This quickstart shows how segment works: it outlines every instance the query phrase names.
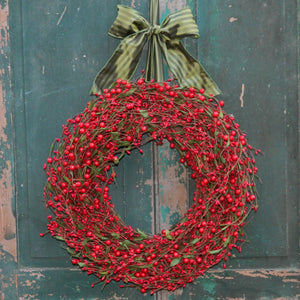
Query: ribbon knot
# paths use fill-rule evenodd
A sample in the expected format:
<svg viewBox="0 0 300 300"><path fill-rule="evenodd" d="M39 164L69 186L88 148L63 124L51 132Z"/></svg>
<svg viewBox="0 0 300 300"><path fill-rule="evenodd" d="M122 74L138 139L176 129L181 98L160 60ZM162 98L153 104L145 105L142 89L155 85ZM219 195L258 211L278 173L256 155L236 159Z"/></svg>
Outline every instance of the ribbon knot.
<svg viewBox="0 0 300 300"><path fill-rule="evenodd" d="M151 36L156 35L160 34L161 30L161 27L160 26L155 24L156 25L152 25L150 26L149 37L153 37Z"/></svg>
<svg viewBox="0 0 300 300"><path fill-rule="evenodd" d="M145 43L149 40L149 47L146 71L147 79L153 79L157 81L163 81L162 59L161 54L162 52L170 70L177 79L181 87L187 87L204 88L207 94L218 95L220 90L198 61L197 61L185 50L180 41L183 37L188 37L199 38L199 31L197 25L189 8L185 8L167 16L161 25L153 23L153 19L158 20L158 11L153 8L154 4L151 0L151 24L148 23L139 12L132 8L120 5L118 5L118 14L116 19L109 30L109 34L114 37L123 39L109 60L103 68L97 75L94 81L90 94L101 94L104 88L109 88L115 83L118 78L129 80L135 72ZM158 0L156 4L158 8Z"/></svg>

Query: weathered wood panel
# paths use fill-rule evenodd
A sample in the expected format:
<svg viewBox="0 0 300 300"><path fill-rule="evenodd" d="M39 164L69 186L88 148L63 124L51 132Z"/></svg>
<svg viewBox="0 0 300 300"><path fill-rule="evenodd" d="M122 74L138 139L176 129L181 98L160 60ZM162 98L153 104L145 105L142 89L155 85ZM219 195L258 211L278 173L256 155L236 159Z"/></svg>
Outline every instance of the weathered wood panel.
<svg viewBox="0 0 300 300"><path fill-rule="evenodd" d="M45 230L45 212L42 200L42 189L44 182L42 167L52 140L60 134L61 126L67 119L82 110L89 99L88 92L94 76L116 47L118 41L107 36L107 32L116 14L116 3L134 6L148 18L148 1L111 1L47 0L15 1L0 1L0 236L0 299L147 299L136 290L118 289L118 284L111 284L102 291L97 287L93 289L88 285L95 279L70 267L68 256L51 237L40 238L39 233ZM299 178L298 122L299 118L297 30L297 1L197 0L160 0L161 18L187 5L192 8L200 30L200 40L184 40L185 45L203 64L222 89L226 112L233 113L253 144L263 150L264 156L257 159L263 184L259 186L260 206L258 213L251 216L247 231L250 243L244 245L243 252L228 264L226 270L216 268L186 288L175 293L158 293L153 299L295 299L299 293L298 236ZM175 222L185 212L193 188L186 170L181 167L174 151L169 150L168 145L158 148L151 145L145 149L145 155L134 154L120 164L118 171L118 186L113 192L114 202L127 223L149 232L157 232ZM16 246L16 232L18 232L18 254ZM17 229L15 223L14 212L17 212Z"/></svg>

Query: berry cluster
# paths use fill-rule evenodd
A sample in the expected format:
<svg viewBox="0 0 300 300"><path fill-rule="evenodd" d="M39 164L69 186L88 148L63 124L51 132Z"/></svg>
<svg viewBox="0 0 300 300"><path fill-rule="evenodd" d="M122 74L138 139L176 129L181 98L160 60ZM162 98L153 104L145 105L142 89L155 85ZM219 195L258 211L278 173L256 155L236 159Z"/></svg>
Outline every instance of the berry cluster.
<svg viewBox="0 0 300 300"><path fill-rule="evenodd" d="M56 140L56 146L44 167L48 178L44 193L46 205L52 212L48 217L48 232L57 239L65 242L73 264L98 277L98 282L122 281L130 286L136 287L143 293L149 291L153 293L161 289L174 290L185 285L204 273L209 268L221 261L226 262L235 247L240 252L239 242L243 240L243 228L250 210L257 208L254 178L257 171L252 153L259 153L247 143L246 135L242 132L232 116L225 113L222 108L224 102L205 95L204 89L197 90L193 88L179 89L168 82L161 83L149 82L140 79L135 83L118 80L115 86L88 103L84 111L63 125L63 137ZM142 146L151 141L161 145L164 141L180 153L180 162L191 169L191 176L195 181L193 203L180 221L169 230L163 230L160 234L150 235L126 225L117 215L109 193L110 186L117 175L115 169L120 159L136 148L142 153Z"/></svg>

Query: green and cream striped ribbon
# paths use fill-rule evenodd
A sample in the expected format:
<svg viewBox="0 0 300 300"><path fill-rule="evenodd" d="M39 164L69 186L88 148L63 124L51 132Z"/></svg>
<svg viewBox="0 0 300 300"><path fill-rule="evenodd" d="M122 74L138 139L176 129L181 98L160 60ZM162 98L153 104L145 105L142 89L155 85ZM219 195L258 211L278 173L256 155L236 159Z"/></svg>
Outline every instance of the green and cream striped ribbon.
<svg viewBox="0 0 300 300"><path fill-rule="evenodd" d="M136 69L144 46L147 41L150 40L148 55L146 73L146 79L152 78L157 81L163 81L163 74L161 66L161 52L162 52L170 70L177 79L181 87L187 87L204 88L207 94L217 95L221 92L218 87L198 61L195 60L185 49L179 40L186 37L199 38L199 31L197 25L194 20L190 8L185 8L174 13L168 15L160 26L155 23L158 18L157 11L152 7L151 25L149 24L139 12L132 8L120 5L118 5L118 14L116 19L110 29L109 34L114 37L122 39L120 44L102 70L97 74L90 92L91 95L96 94L101 94L104 88L110 88L118 78L129 80L133 75Z"/></svg>

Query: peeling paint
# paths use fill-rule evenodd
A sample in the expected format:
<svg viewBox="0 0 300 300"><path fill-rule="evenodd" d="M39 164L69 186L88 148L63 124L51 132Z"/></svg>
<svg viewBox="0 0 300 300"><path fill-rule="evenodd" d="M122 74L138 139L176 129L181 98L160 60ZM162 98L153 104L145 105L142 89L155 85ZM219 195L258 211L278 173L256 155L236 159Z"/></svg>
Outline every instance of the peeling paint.
<svg viewBox="0 0 300 300"><path fill-rule="evenodd" d="M11 177L12 171L10 160L7 163L7 168L2 171L0 179L0 241L2 245L4 250L11 254L16 260L16 225L15 218L12 211L11 207L12 191L13 188L11 184Z"/></svg>
<svg viewBox="0 0 300 300"><path fill-rule="evenodd" d="M224 276L226 277L215 274L213 274L213 277L217 279L226 280L232 280L235 278L231 276Z"/></svg>
<svg viewBox="0 0 300 300"><path fill-rule="evenodd" d="M6 107L7 99L5 84L10 77L10 72L7 55L9 45L8 24L8 16L9 14L7 2L6 5L2 5L0 11L0 29L1 33L0 40L0 44L1 54L0 61L4 67L0 69L0 243L5 251L12 255L16 261L16 227L15 218L13 214L11 201L13 197L12 174L12 164L8 156L11 156L11 147L6 131L8 125L7 118L12 116L7 116L7 111Z"/></svg>
<svg viewBox="0 0 300 300"><path fill-rule="evenodd" d="M111 297L106 299L109 300L127 300L128 298L129 297L118 296L115 292L114 295Z"/></svg>
<svg viewBox="0 0 300 300"><path fill-rule="evenodd" d="M37 296L38 298L38 294L25 294L24 297L19 297L19 300L29 300L33 299L34 300L38 299Z"/></svg>
<svg viewBox="0 0 300 300"><path fill-rule="evenodd" d="M17 299L16 286L17 288L17 277L16 272L17 266L16 262L17 256L16 249L16 226L15 219L12 208L13 193L12 174L12 143L11 139L6 132L10 127L11 116L7 108L9 104L7 91L10 91L10 68L8 55L9 51L8 17L9 13L8 6L8 1L1 1L0 12L0 62L0 270L0 300Z"/></svg>
<svg viewBox="0 0 300 300"><path fill-rule="evenodd" d="M159 189L161 208L160 214L161 216L160 225L161 223L161 229L166 228L175 223L182 217L188 208L188 204L187 177L187 170L180 163L178 159L176 151L171 151L167 145L159 148L160 153L159 162L160 167L159 174Z"/></svg>
<svg viewBox="0 0 300 300"><path fill-rule="evenodd" d="M241 108L243 108L244 104L244 98L243 100L245 88L245 84L243 83L241 87L241 92L240 96Z"/></svg>
<svg viewBox="0 0 300 300"><path fill-rule="evenodd" d="M174 12L186 7L187 6L186 1L187 0L161 0L159 5L160 9L160 13L162 18L166 17L167 14Z"/></svg>
<svg viewBox="0 0 300 300"><path fill-rule="evenodd" d="M0 242L0 271L1 269L0 276L0 298L1 300L8 299L15 299L11 296L13 295L16 288L17 281L17 277L16 276L15 271L17 267L15 260L15 258L9 253L5 251Z"/></svg>
<svg viewBox="0 0 300 300"><path fill-rule="evenodd" d="M231 17L229 20L230 23L236 22L238 19L239 18Z"/></svg>
<svg viewBox="0 0 300 300"><path fill-rule="evenodd" d="M131 5L131 7L135 8L136 7L135 2L135 0L132 0Z"/></svg>
<svg viewBox="0 0 300 300"><path fill-rule="evenodd" d="M263 274L264 273L254 270L242 270L240 271L236 271L238 274L249 277L253 277L258 278L256 277L264 278L268 278L268 276Z"/></svg>

